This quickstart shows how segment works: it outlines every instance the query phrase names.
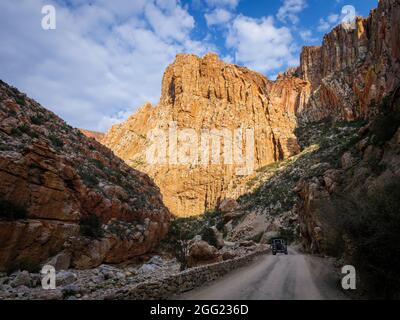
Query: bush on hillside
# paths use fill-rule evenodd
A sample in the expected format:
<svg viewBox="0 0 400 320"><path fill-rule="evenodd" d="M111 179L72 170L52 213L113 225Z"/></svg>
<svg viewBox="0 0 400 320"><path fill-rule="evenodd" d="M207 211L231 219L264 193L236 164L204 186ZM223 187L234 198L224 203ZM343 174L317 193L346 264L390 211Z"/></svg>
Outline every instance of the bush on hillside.
<svg viewBox="0 0 400 320"><path fill-rule="evenodd" d="M372 194L368 194L367 190L361 190L356 194L343 196L334 200L332 206L336 219L335 225L329 224L329 229L337 231L326 239L324 253L340 256L346 249L361 276L363 286L375 297L392 298L399 294L400 282L398 275L400 268L400 182L396 181L387 185L381 190L377 190ZM350 240L350 249L345 247L344 237ZM331 248L333 252L328 252Z"/></svg>
<svg viewBox="0 0 400 320"><path fill-rule="evenodd" d="M102 228L102 224L99 218L99 217L94 214L89 214L91 215L86 215L82 217L81 217L79 225L80 225L80 234L86 237L97 239L102 238L104 234L104 232Z"/></svg>

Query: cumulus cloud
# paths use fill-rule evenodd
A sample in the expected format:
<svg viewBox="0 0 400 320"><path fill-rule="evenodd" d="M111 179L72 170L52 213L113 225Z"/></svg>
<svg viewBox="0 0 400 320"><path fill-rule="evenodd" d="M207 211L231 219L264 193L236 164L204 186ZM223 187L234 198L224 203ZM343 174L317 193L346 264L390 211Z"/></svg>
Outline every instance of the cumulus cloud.
<svg viewBox="0 0 400 320"><path fill-rule="evenodd" d="M279 28L275 26L273 17L264 17L260 19L255 19L244 16L239 16L234 19L230 28L226 42L227 47L233 49L235 53L235 59L237 63L243 64L250 68L263 73L268 73L288 65L296 64L293 54L293 38L289 29L285 27Z"/></svg>
<svg viewBox="0 0 400 320"><path fill-rule="evenodd" d="M205 17L208 27L216 25L225 24L230 21L233 17L233 15L231 12L224 9L216 9L211 12L205 14Z"/></svg>
<svg viewBox="0 0 400 320"><path fill-rule="evenodd" d="M337 14L333 14L332 12L326 19L324 18L320 18L319 20L319 24L317 28L317 30L321 32L325 32L329 30L333 27L339 22L340 18L341 17Z"/></svg>
<svg viewBox="0 0 400 320"><path fill-rule="evenodd" d="M194 26L194 19L180 3L174 0L116 0L112 1L102 0L91 3L81 0L68 0L68 7L63 0L22 0L17 5L11 0L0 1L0 37L2 41L0 48L0 77L28 94L75 126L104 131L115 121L120 121L146 101L154 103L158 102L163 71L179 52L189 52L201 55L208 51L216 49L211 45L192 39L190 34ZM52 3L57 9L57 29L45 31L41 27L41 7Z"/></svg>
<svg viewBox="0 0 400 320"><path fill-rule="evenodd" d="M156 34L160 36L163 40L173 40L182 41L187 37L189 32L193 29L194 25L194 19L186 10L179 6L175 4L171 7L171 2L164 3L167 1L162 1L162 6L158 7L156 4L150 3L146 6L145 11L145 15Z"/></svg>
<svg viewBox="0 0 400 320"><path fill-rule="evenodd" d="M220 7L224 7L228 8L235 9L239 3L240 0L205 0L205 3L210 7L215 7L219 8Z"/></svg>
<svg viewBox="0 0 400 320"><path fill-rule="evenodd" d="M329 18L327 19L329 23L335 24L336 23L339 21L339 15L337 14L331 14L327 17Z"/></svg>
<svg viewBox="0 0 400 320"><path fill-rule="evenodd" d="M307 42L313 42L318 40L318 38L314 37L312 31L308 29L303 30L299 31L299 34L302 39L303 40Z"/></svg>
<svg viewBox="0 0 400 320"><path fill-rule="evenodd" d="M280 21L285 22L289 21L294 24L298 23L299 19L298 14L304 10L307 6L307 4L305 0L283 0L283 4L282 5L279 9L277 15L277 17Z"/></svg>

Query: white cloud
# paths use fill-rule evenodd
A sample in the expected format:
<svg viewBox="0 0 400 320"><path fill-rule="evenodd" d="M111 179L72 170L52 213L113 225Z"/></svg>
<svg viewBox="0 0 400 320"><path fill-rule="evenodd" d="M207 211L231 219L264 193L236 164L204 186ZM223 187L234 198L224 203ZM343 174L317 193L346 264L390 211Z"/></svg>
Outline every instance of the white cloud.
<svg viewBox="0 0 400 320"><path fill-rule="evenodd" d="M169 6L166 1L162 1L162 7L159 7L152 3L147 4L145 10L145 15L156 34L160 36L163 40L173 40L182 41L187 37L189 32L193 29L194 25L194 20L192 16L185 10L181 7L177 5L173 6L169 3Z"/></svg>
<svg viewBox="0 0 400 320"><path fill-rule="evenodd" d="M91 5L82 0L70 0L68 8L62 0L28 0L20 1L17 6L13 0L2 0L0 4L0 62L1 78L25 92L75 126L98 130L107 130L111 123L131 113L146 101L156 103L159 98L162 75L167 65L173 61L176 54L182 52L189 52L201 55L208 51L217 50L206 42L195 41L190 35L195 22L186 9L174 0L118 0L112 1L100 0ZM44 4L54 4L57 11L57 29L48 31L41 29L41 9Z"/></svg>
<svg viewBox="0 0 400 320"><path fill-rule="evenodd" d="M264 17L260 19L255 19L243 16L239 16L234 19L229 31L226 43L228 48L232 48L235 52L235 58L236 62L243 64L250 68L260 72L266 73L287 66L287 64L296 64L293 54L293 39L290 30L285 27L279 28L275 27L273 17Z"/></svg>
<svg viewBox="0 0 400 320"><path fill-rule="evenodd" d="M339 18L339 15L337 14L332 14L328 16L328 22L333 24L338 22Z"/></svg>
<svg viewBox="0 0 400 320"><path fill-rule="evenodd" d="M228 8L235 9L239 3L240 0L205 0L206 4L210 7L217 8L225 7Z"/></svg>
<svg viewBox="0 0 400 320"><path fill-rule="evenodd" d="M322 18L319 19L319 24L317 28L317 30L321 32L325 32L329 30L333 27L339 22L340 16L337 14L331 13L326 19Z"/></svg>
<svg viewBox="0 0 400 320"><path fill-rule="evenodd" d="M294 24L298 23L299 21L298 14L304 10L307 6L306 0L283 0L283 4L279 9L277 15L277 17L280 21L285 22L288 20Z"/></svg>
<svg viewBox="0 0 400 320"><path fill-rule="evenodd" d="M223 56L221 59L225 62L229 64L235 63L234 62L234 60L232 56L230 55L225 55L227 56Z"/></svg>
<svg viewBox="0 0 400 320"><path fill-rule="evenodd" d="M224 9L216 9L211 12L205 14L205 18L208 26L218 25L222 24L226 24L228 22L233 18L233 14L231 12Z"/></svg>
<svg viewBox="0 0 400 320"><path fill-rule="evenodd" d="M324 32L330 29L331 25L323 18L320 18L319 20L319 24L317 28L318 31L323 32Z"/></svg>
<svg viewBox="0 0 400 320"><path fill-rule="evenodd" d="M308 29L303 30L299 31L300 36L302 39L303 40L307 42L313 42L318 40L318 38L314 37L312 31Z"/></svg>

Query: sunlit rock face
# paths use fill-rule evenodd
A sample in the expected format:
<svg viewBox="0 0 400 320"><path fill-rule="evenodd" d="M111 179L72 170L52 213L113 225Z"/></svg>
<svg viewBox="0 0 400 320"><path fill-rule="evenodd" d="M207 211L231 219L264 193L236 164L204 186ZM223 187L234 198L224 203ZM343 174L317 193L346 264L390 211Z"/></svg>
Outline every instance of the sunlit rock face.
<svg viewBox="0 0 400 320"><path fill-rule="evenodd" d="M300 77L310 83L311 91L306 103L302 105L298 114L303 121L315 121L329 117L342 120L350 120L362 117L368 117L375 111L371 106L375 102L381 101L383 97L394 89L400 79L400 3L396 0L382 0L376 9L372 10L368 18L357 18L353 25L339 25L324 37L322 46L304 47L301 54L301 62L298 72Z"/></svg>
<svg viewBox="0 0 400 320"><path fill-rule="evenodd" d="M299 123L313 122L328 118L339 120L350 120L370 116L375 113L373 101L380 101L388 92L392 91L399 80L400 16L399 1L383 0L367 19L357 18L353 25L339 25L326 35L321 46L304 47L301 54L300 65L279 75L277 81L270 81L262 75L239 66L224 63L214 54L208 54L201 58L193 55L177 55L175 62L166 69L162 84L161 98L157 106L145 105L125 122L112 127L102 141L130 165L149 174L160 188L166 204L175 215L182 216L196 215L213 208L226 197L235 197L247 191L237 174L237 164L229 165L222 164L203 166L196 164L186 165L176 164L167 157L165 165L150 165L146 160L146 150L151 143L147 135L151 129L158 128L167 131L174 125L178 129L192 128L199 138L203 129L229 129L234 135L234 130L240 128L254 129L254 169L297 153L299 149L294 130ZM179 144L174 137L162 144L167 148L175 143L179 151ZM247 145L243 134L243 148Z"/></svg>
<svg viewBox="0 0 400 320"><path fill-rule="evenodd" d="M243 190L237 185L243 174L242 168L250 163L235 161L235 152L241 148L241 153L246 160L246 150L251 150L253 159L250 170L286 158L297 153L299 149L294 132L296 125L296 111L309 84L290 73L283 75L274 83L262 75L245 68L223 62L214 54L208 54L201 58L194 55L178 54L175 61L166 70L163 77L161 97L157 107L146 104L125 122L112 127L102 141L130 165L149 174L160 188L167 207L177 216L197 215L213 208L228 195L239 195ZM225 161L227 140L225 135L221 140L220 163L212 163L212 157L207 165L201 160L202 144L202 132L216 130L234 138L237 133L241 139L236 148L232 141L232 163ZM168 133L175 126L178 133L178 142L173 136L169 135L166 144L166 164L150 165L146 158L146 150L151 143L148 134L151 129L158 128ZM176 141L178 153L185 143L179 136L183 129L193 129L197 138L189 143L198 147L198 163L183 164L172 157L170 151ZM254 144L247 135L248 130L254 139ZM210 148L210 154L215 150Z"/></svg>

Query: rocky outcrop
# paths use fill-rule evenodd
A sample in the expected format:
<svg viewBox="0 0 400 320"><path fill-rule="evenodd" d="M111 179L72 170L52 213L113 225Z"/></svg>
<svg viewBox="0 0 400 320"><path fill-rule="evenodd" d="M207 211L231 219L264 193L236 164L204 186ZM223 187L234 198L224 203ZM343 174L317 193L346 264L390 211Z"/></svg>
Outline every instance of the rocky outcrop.
<svg viewBox="0 0 400 320"><path fill-rule="evenodd" d="M399 213L398 196L400 181L400 119L399 115L400 105L400 92L398 88L393 94L385 99L380 105L381 112L365 126L360 129L351 146L340 155L337 162L340 167L330 167L319 173L300 180L295 189L301 200L297 209L300 225L300 231L304 248L313 252L337 255L348 255L354 258L354 251L367 249L372 252L383 239L389 240L393 232L397 232L399 226L398 217ZM375 256L373 260L365 256L365 263L383 263ZM363 241L363 236L368 239L367 245Z"/></svg>
<svg viewBox="0 0 400 320"><path fill-rule="evenodd" d="M79 129L83 134L89 138L92 138L101 143L104 136L104 133L96 131L89 130L83 129Z"/></svg>
<svg viewBox="0 0 400 320"><path fill-rule="evenodd" d="M200 58L193 55L178 55L174 63L167 68L163 78L161 98L157 106L145 105L124 123L113 126L102 141L113 150L130 165L148 173L160 187L166 203L173 213L179 216L195 215L214 208L226 197L236 198L247 191L236 171L237 166L224 164L204 166L197 162L189 165L176 164L172 154L172 163L167 155L165 165L149 165L146 161L145 150L150 144L147 134L152 128L160 128L164 130L193 128L199 138L203 129L227 129L231 132L240 127L254 129L254 169L299 153L299 148L294 130L299 123L313 122L328 118L347 121L370 117L377 112L373 102L378 102L395 87L399 80L400 68L399 58L400 42L400 6L398 0L382 0L368 18L357 18L353 26L339 25L326 35L321 46L306 47L302 50L300 67L296 69L292 68L279 75L276 81L270 81L261 75L242 67L223 63L213 53ZM168 147L177 143L174 138L161 144ZM194 144L200 141L189 141Z"/></svg>
<svg viewBox="0 0 400 320"><path fill-rule="evenodd" d="M253 130L254 144L252 167L256 168L291 156L299 152L299 147L293 132L296 126L295 113L304 97L304 90L310 85L292 74L283 75L275 82L270 81L260 74L238 66L224 63L214 54L207 54L202 58L192 55L177 55L175 62L166 69L162 83L162 94L157 107L146 104L125 122L114 126L107 133L103 142L130 165L147 173L152 177L160 188L166 204L174 215L187 216L200 214L209 209L214 209L220 201L228 196L238 196L243 190L236 190L240 176L247 173L243 168L245 163L223 161L228 152L221 147L219 162L211 164L211 155L204 165L201 158L201 134L206 130L219 130L225 134L233 136L235 130L242 128L242 132L238 134L242 149L240 153L245 158L246 147L252 144L245 131L249 129ZM184 129L193 129L197 137L190 145L195 147L188 153L195 154L190 163L183 164L175 159L173 154L167 153L177 144L178 153L185 143L183 134L176 143L175 137L169 137L168 141L159 144L167 147L166 164L149 164L146 158L146 149L151 143L147 135L151 129L162 129L165 133L174 132L176 126L177 131ZM228 149L233 154L232 148Z"/></svg>
<svg viewBox="0 0 400 320"><path fill-rule="evenodd" d="M80 268L93 267L105 261L116 263L144 253L154 248L167 231L169 218L169 212L163 204L159 190L148 176L129 167L108 149L93 139L86 138L80 131L69 126L55 115L4 82L0 82L0 254L0 271L23 263L38 264L61 251L71 252L71 265ZM102 226L104 235L98 239L85 238L80 232L82 217L94 216Z"/></svg>
<svg viewBox="0 0 400 320"><path fill-rule="evenodd" d="M197 266L203 264L208 264L216 262L221 260L223 258L219 254L218 249L213 246L202 240L198 240L200 241L195 241L190 245L187 258L188 262L188 266L191 267Z"/></svg>
<svg viewBox="0 0 400 320"><path fill-rule="evenodd" d="M400 64L399 60L400 50L400 2L396 0L380 0L377 8L373 10L368 18L358 17L353 26L340 24L325 36L321 46L306 47L302 50L300 67L297 72L301 78L310 84L310 92L306 96L305 102L298 111L298 115L302 121L317 121L329 117L342 120L351 120L362 117L367 117L376 112L373 107L374 103L379 103L383 97L394 89L400 80Z"/></svg>
<svg viewBox="0 0 400 320"><path fill-rule="evenodd" d="M224 199L220 204L218 208L222 213L228 213L233 211L239 208L239 206L236 200L231 198L226 198L228 199Z"/></svg>

